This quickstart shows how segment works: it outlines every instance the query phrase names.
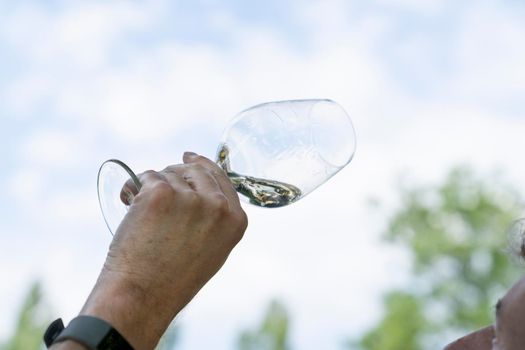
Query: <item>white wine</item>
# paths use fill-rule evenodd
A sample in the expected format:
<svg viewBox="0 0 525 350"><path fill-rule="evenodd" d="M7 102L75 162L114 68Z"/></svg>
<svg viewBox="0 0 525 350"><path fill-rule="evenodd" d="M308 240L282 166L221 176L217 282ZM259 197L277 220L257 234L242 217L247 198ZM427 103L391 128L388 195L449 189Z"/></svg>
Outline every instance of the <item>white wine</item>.
<svg viewBox="0 0 525 350"><path fill-rule="evenodd" d="M233 172L229 172L228 175L234 186L236 191L247 197L251 203L263 207L279 207L287 205L299 199L301 195L301 191L295 186L281 182L241 175Z"/></svg>
<svg viewBox="0 0 525 350"><path fill-rule="evenodd" d="M279 207L287 205L297 200L301 197L302 193L300 189L293 185L273 180L263 179L245 175L239 174L233 171L230 166L229 155L229 149L225 143L220 145L217 155L217 163L226 173L234 186L235 190L248 198L250 203L262 207Z"/></svg>

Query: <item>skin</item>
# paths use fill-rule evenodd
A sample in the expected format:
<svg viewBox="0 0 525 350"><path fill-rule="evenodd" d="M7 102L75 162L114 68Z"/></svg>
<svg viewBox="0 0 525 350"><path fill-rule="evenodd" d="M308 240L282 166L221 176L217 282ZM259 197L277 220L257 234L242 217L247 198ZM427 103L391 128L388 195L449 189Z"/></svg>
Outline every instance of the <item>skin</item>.
<svg viewBox="0 0 525 350"><path fill-rule="evenodd" d="M457 340L447 346L444 350L523 350L525 342L525 276L520 280L514 284L504 297L499 300L496 307L496 321L494 325L486 327Z"/></svg>
<svg viewBox="0 0 525 350"><path fill-rule="evenodd" d="M492 325L491 325L469 334L461 338L446 346L444 350L492 350L492 340L494 337L494 329Z"/></svg>
<svg viewBox="0 0 525 350"><path fill-rule="evenodd" d="M525 276L514 285L502 299L498 302L496 310L495 336L493 350L514 350L523 349L525 342Z"/></svg>
<svg viewBox="0 0 525 350"><path fill-rule="evenodd" d="M128 213L119 227L110 246L105 263L97 281L80 314L98 317L113 325L135 349L153 349L172 320L221 267L236 244L240 241L247 226L247 217L240 205L238 197L224 171L209 159L187 151L183 157L183 164L169 166L161 172L147 171L138 176L143 187L138 193L129 185L122 192L132 192L134 196ZM52 346L52 350L85 349L82 345L72 341L66 341Z"/></svg>

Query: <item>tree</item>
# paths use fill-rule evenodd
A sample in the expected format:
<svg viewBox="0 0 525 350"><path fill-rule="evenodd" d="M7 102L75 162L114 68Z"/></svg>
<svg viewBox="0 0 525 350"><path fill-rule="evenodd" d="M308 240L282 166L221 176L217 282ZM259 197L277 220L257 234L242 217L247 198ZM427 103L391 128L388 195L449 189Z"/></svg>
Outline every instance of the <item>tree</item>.
<svg viewBox="0 0 525 350"><path fill-rule="evenodd" d="M285 350L289 349L287 337L289 326L289 319L288 314L284 306L279 302L274 300L269 305L265 316L260 326L255 330L242 332L238 341L238 350Z"/></svg>
<svg viewBox="0 0 525 350"><path fill-rule="evenodd" d="M381 320L360 339L350 342L350 348L370 350L403 350L438 349L457 336L489 324L493 321L493 306L506 289L517 279L520 273L517 267L510 264L505 247L505 232L509 224L516 218L518 206L521 200L517 192L494 177L487 181L480 180L467 168L458 168L453 170L443 184L434 188L405 187L400 190L401 206L389 220L384 237L387 241L407 249L411 252L412 269L410 287L391 291L384 296L384 314Z"/></svg>
<svg viewBox="0 0 525 350"><path fill-rule="evenodd" d="M42 290L39 282L35 282L31 287L27 295L21 308L13 335L8 340L5 344L0 347L2 350L39 349L43 347L43 334L50 320L44 309Z"/></svg>

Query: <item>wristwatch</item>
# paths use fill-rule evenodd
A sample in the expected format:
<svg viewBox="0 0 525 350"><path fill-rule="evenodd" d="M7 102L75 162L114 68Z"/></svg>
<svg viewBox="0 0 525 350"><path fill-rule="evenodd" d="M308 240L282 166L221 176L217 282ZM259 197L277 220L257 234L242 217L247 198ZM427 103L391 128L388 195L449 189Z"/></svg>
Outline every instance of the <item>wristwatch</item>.
<svg viewBox="0 0 525 350"><path fill-rule="evenodd" d="M67 340L73 340L85 346L90 349L97 350L134 350L131 346L118 331L105 321L91 316L81 315L73 319L65 329L61 318L53 321L47 329L44 335L44 340L45 344L48 348L52 345Z"/></svg>

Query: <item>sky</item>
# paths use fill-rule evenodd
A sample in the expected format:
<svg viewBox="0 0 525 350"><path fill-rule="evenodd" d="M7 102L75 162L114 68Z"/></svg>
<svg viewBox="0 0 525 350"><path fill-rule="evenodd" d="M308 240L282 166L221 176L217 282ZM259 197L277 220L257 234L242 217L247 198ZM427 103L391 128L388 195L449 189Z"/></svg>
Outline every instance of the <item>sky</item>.
<svg viewBox="0 0 525 350"><path fill-rule="evenodd" d="M0 340L12 331L15 314L32 280L41 279L53 315L69 320L79 311L101 268L111 238L99 210L95 186L98 168L105 159L120 158L136 170L161 169L166 165L180 162L183 151L191 150L213 158L225 124L241 110L266 101L306 98L331 98L344 107L354 122L358 149L350 165L304 199L288 207L273 210L244 206L250 222L247 232L222 269L179 316L181 349L233 349L239 330L255 327L271 298L283 300L292 316L291 345L297 349L341 349L346 338L359 335L381 317L381 293L407 282L409 262L406 252L384 245L379 238L388 213L395 208L399 179L416 184L438 184L454 165L469 164L481 175L497 173L525 194L525 166L520 156L525 144L525 4L521 1L356 0L178 1L0 1L0 129L2 170L0 174L0 278ZM384 204L380 213L366 205L372 196Z"/></svg>

